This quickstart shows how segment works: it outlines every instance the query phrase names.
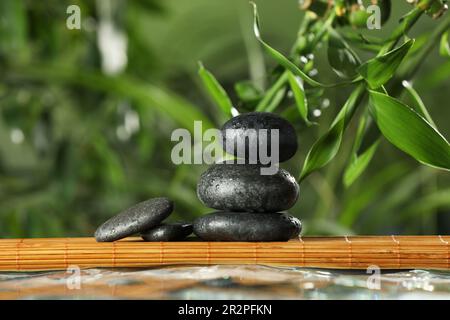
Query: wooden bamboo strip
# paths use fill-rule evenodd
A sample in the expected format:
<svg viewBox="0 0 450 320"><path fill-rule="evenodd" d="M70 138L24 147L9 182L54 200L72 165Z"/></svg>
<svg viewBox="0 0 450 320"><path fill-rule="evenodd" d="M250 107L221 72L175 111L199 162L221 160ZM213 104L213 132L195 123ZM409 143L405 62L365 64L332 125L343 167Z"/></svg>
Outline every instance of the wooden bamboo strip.
<svg viewBox="0 0 450 320"><path fill-rule="evenodd" d="M450 236L359 236L337 237L316 237L302 237L301 240L309 243L322 243L326 242L327 244L338 243L346 243L349 239L353 244L358 242L375 244L378 243L389 243L395 240L402 242L408 241L416 243L424 243L428 242L435 243L440 243L442 239L446 241L450 241ZM15 239L0 239L0 245L11 243L15 244L19 243L24 245L29 244L34 244L53 243L64 244L64 242L77 243L91 243L106 246L113 244L110 242L96 242L94 238L88 237L82 237L78 238L37 238ZM136 243L144 243L140 237L130 237L114 242L117 243L125 244ZM166 242L165 245L172 246L183 245L187 242L191 245L203 245L207 242L199 241L185 241L183 242ZM265 246L289 244L293 242L258 242L257 244ZM247 242L211 242L220 245L234 244L239 245L250 244Z"/></svg>
<svg viewBox="0 0 450 320"><path fill-rule="evenodd" d="M78 262L105 261L110 262L114 260L115 262L123 260L132 261L130 260L143 261L151 260L160 261L168 261L177 260L189 262L194 259L202 259L207 261L209 259L234 259L237 263L242 260L249 260L254 261L257 265L261 260L273 259L277 259L281 261L286 260L292 261L293 264L301 264L310 261L347 261L351 262L366 261L370 261L374 262L381 261L395 261L409 263L415 261L419 261L434 262L442 264L447 264L447 260L445 256L441 258L419 257L398 258L380 257L373 257L369 256L361 257L322 257L276 256L263 256L253 257L246 255L236 255L232 256L220 255L210 255L209 257L205 255L197 255L188 257L164 256L163 258L156 256L145 257L133 256L109 258L101 257L88 259L80 257L66 257L62 256L58 257L42 259L29 257L31 258L16 260L17 259L1 260L0 265L23 264L29 263L34 261L38 261L43 264L51 264L58 261L64 261L71 264Z"/></svg>
<svg viewBox="0 0 450 320"><path fill-rule="evenodd" d="M210 245L209 250L220 252L231 252L235 251L250 252L257 250L260 252L296 252L300 251L311 252L318 252L334 254L353 251L363 253L389 253L402 251L406 253L411 252L446 252L448 248L443 246L435 247L418 247L411 246L376 248L344 247L331 249L327 248L315 248L308 245L299 245L282 248L277 247L273 248L262 248L250 245L246 247L232 247L228 248L222 247L216 247L214 243ZM208 246L195 248L176 248L157 246L153 246L149 244L148 246L143 246L136 248L129 248L120 246L105 248L97 248L93 247L89 248L75 247L68 246L67 248L63 247L59 248L42 248L36 249L32 248L16 247L0 248L0 255L8 255L17 252L25 254L29 253L34 254L51 254L69 251L74 253L79 252L87 253L91 252L98 253L106 253L111 252L113 248L118 252L142 253L149 252L158 252L162 250L166 252L183 253L193 253L208 249Z"/></svg>
<svg viewBox="0 0 450 320"><path fill-rule="evenodd" d="M208 250L199 250L195 251L163 250L164 256L189 256L204 255L208 254L217 255L231 256L236 254L241 255L248 256L256 254L260 256L301 256L305 255L309 257L342 257L359 257L370 256L387 257L398 256L402 258L415 257L448 257L447 251L440 250L432 251L424 251L420 250L414 251L377 251L336 251L336 252L304 250L286 250L280 251L276 250L272 251L267 250L263 251L259 250L217 250L212 249ZM42 259L55 256L69 256L96 257L111 257L112 251L88 251L76 250L69 250L46 252L19 251L21 250L2 252L0 255L0 260L5 260L18 256L22 259L29 257L36 257ZM126 256L139 256L158 255L163 251L157 250L141 250L137 251L115 250L113 255L117 257Z"/></svg>
<svg viewBox="0 0 450 320"><path fill-rule="evenodd" d="M306 254L308 256L349 256L350 252L346 251L332 252L310 251L308 250L302 251L303 250L282 251L236 250L231 251L215 250L203 250L184 252L168 250L163 250L164 254L182 256L204 254L208 252L212 254L225 255L239 254L248 255L254 254L263 255L274 255L278 254L284 256L294 256ZM0 260L9 258L12 256L19 256L22 258L29 256L42 257L50 256L71 255L96 256L112 256L112 251L108 252L102 251L97 252L91 251L76 251L66 250L68 251L63 251L47 253L39 253L15 251L3 252L0 256ZM352 251L351 256L391 256L398 255L402 257L415 256L447 256L447 251L410 251L406 252L402 251L391 251L381 252L377 251L369 252ZM143 250L139 251L131 252L121 250L113 252L115 256L128 255L144 256L147 255L156 255L162 252L160 251L151 250L147 251Z"/></svg>
<svg viewBox="0 0 450 320"><path fill-rule="evenodd" d="M10 255L15 253L39 255L57 254L62 252L83 253L110 253L114 250L118 253L122 252L129 253L156 253L162 251L176 253L194 253L209 250L213 252L252 252L257 251L262 253L267 252L277 252L284 253L304 251L306 253L313 253L318 252L326 254L335 254L352 252L374 254L389 254L398 252L405 253L447 253L447 247L432 247L428 248L416 247L410 247L374 248L343 247L338 249L318 248L312 248L307 245L298 245L294 247L282 248L260 248L252 246L237 248L224 248L216 247L212 243L210 247L188 248L184 249L180 248L154 247L127 248L119 247L101 248L97 249L93 248L72 248L69 244L68 248L50 249L43 249L35 250L31 248L0 248L0 256Z"/></svg>
<svg viewBox="0 0 450 320"><path fill-rule="evenodd" d="M447 245L426 246L414 245L388 246L375 246L371 247L353 246L328 247L312 246L308 243L302 244L297 242L284 245L285 246L267 247L258 246L257 244L249 243L247 245L235 246L230 243L230 246L222 246L215 242L212 242L210 248L216 250L221 250L225 251L234 250L252 250L257 249L262 251L283 250L297 250L304 245L305 250L316 251L320 250L326 252L334 252L345 251L351 249L356 249L360 251L381 252L401 249L406 251L411 250L420 250L424 251L431 250L439 250L444 251L447 249ZM88 246L84 246L69 244L67 246L54 247L56 246L40 247L39 248L33 247L16 245L0 248L0 252L13 251L19 250L37 252L44 251L48 252L65 250L100 251L107 251L112 249L113 247L118 250L159 250L162 248L166 250L179 251L183 251L187 250L192 251L208 248L208 245L193 247L185 244L186 247L177 247L162 245L159 243L147 243L143 242L141 245L133 247L124 246L117 242L115 246L103 247L101 246L97 247L92 245Z"/></svg>
<svg viewBox="0 0 450 320"><path fill-rule="evenodd" d="M48 257L61 256L77 256L89 258L90 257L111 257L113 254L115 257L128 256L147 256L151 255L156 256L162 252L166 256L204 256L208 253L212 255L235 256L233 255L246 256L256 255L261 256L277 256L296 257L305 255L309 257L355 257L353 258L368 256L372 257L376 256L381 257L398 257L406 259L410 257L437 258L448 258L448 252L440 250L438 251L412 251L386 251L382 252L378 251L364 251L364 252L353 250L352 252L346 251L340 251L336 252L303 250L280 251L240 250L233 250L227 251L210 249L212 250L182 251L178 251L166 250L162 251L150 250L131 251L117 250L113 253L112 251L83 251L79 250L75 251L69 250L63 251L43 252L35 253L31 251L24 252L19 250L15 251L2 252L0 255L0 261L18 257L25 259L28 257L35 257L41 259Z"/></svg>
<svg viewBox="0 0 450 320"><path fill-rule="evenodd" d="M62 261L67 264L104 263L110 263L112 259L80 259L72 258L67 260L57 259L53 259L41 260L37 259L29 260L21 260L19 265L41 265L56 264ZM363 258L354 262L369 263L375 264L389 262L401 264L405 264L420 263L418 262L446 265L446 262L442 260L430 259L423 259L419 258L413 259L408 259L397 261L396 259L374 258ZM235 259L239 258L243 261L255 262L256 265L263 261L283 261L290 262L294 265L299 263L299 262L292 259L288 257L268 257L253 259L243 259L240 257L218 257L214 256L209 259L211 262L212 260L219 261L238 261ZM300 262L303 263L330 262L328 263L336 262L351 263L353 262L346 258L308 258ZM125 258L115 259L115 263L124 262L122 263L147 262L158 262L162 259L156 258L142 258L132 257L130 258ZM177 257L173 257L169 258L164 258L163 262L183 262L184 260ZM12 265L16 265L18 261L13 260L3 261L0 266ZM202 257L192 257L191 260L206 260Z"/></svg>
<svg viewBox="0 0 450 320"><path fill-rule="evenodd" d="M308 237L286 242L253 243L243 242L203 242L199 241L150 243L142 241L138 238L129 238L112 243L98 243L92 238L9 239L0 240L0 270L9 270L14 271L62 269L73 263L82 267L139 267L178 264L257 264L336 268L365 268L373 263L382 268L424 268L449 269L449 236L359 236L357 237Z"/></svg>
<svg viewBox="0 0 450 320"><path fill-rule="evenodd" d="M165 266L199 266L222 265L236 265L236 261L211 261L211 264L206 264L202 261L198 260L188 264L184 262L167 262L161 263L157 262L153 263L137 263L132 266L128 264L122 264L118 263L114 268L153 268ZM385 263L384 269L406 270L419 269L431 269L440 270L446 267L445 265L437 264L422 264L400 265L393 263ZM307 266L302 266L292 265L292 263L267 261L260 265L268 265L276 267L298 267L319 268L330 269L329 264L327 263L312 263ZM337 263L333 265L333 269L360 270L365 270L374 265L370 263L359 263L352 265L345 263ZM110 268L110 265L106 264L96 264L87 264L78 266L83 269L90 268ZM32 266L23 266L18 272L39 270L43 266L37 265ZM53 265L44 270L64 270L67 268L63 263L58 265ZM251 262L243 262L239 265L255 265ZM0 271L10 271L9 269L0 269Z"/></svg>

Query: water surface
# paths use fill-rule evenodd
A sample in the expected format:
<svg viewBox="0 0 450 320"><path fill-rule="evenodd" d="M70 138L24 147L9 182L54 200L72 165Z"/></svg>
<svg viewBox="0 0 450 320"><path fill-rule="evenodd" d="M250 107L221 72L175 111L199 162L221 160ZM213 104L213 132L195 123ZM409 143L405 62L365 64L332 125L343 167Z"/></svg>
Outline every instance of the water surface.
<svg viewBox="0 0 450 320"><path fill-rule="evenodd" d="M264 266L225 265L215 266L179 266L145 269L95 269L43 272L0 272L0 299L227 299L363 299L450 299L450 272L422 270L398 271L394 270L384 271L378 276L373 272L294 268L277 268Z"/></svg>

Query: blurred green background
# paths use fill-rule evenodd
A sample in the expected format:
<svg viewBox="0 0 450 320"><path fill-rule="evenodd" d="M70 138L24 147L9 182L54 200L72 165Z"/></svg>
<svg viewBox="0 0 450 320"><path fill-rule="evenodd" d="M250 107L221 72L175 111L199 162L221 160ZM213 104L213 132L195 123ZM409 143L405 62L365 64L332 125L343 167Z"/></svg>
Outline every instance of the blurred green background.
<svg viewBox="0 0 450 320"><path fill-rule="evenodd" d="M171 220L190 219L213 210L203 207L196 195L196 182L206 165L174 166L171 161L171 132L176 128L192 126L194 119L219 127L225 121L202 87L197 74L197 63L200 59L215 75L235 101L234 83L248 79L263 87L268 80L268 75L275 65L260 49L252 33L252 14L248 1L174 0L103 0L69 1L1 0L0 8L0 237L90 236L100 223L119 211L139 201L156 196L169 196L177 204ZM368 169L356 183L347 189L342 186L342 174L350 155L356 123L351 124L337 158L324 169L311 175L301 186L299 202L289 211L304 221L305 234L445 234L450 230L450 177L448 173L422 166L384 140ZM450 137L450 61L440 57L436 48L419 71L415 84L443 136ZM285 53L291 47L303 15L296 0L259 0L258 4L264 37L271 45ZM348 96L347 90L333 89L325 92L311 108L321 126L306 128L300 122L294 124L298 130L300 148L296 156L283 166L297 177L309 147L327 127ZM401 16L411 8L406 2L395 0L391 20L380 30L364 32L376 36L389 35ZM70 30L66 27L67 7L73 3L81 7L81 30ZM322 47L317 52L318 79L336 79L326 59L326 50ZM411 36L428 34L437 23L424 15L411 32Z"/></svg>

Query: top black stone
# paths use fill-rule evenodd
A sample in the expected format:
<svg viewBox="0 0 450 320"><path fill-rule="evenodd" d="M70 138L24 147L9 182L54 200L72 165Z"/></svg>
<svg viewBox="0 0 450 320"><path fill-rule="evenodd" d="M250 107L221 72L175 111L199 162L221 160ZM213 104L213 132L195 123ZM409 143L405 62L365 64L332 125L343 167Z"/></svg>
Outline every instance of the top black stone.
<svg viewBox="0 0 450 320"><path fill-rule="evenodd" d="M259 162L260 158L260 153L259 148L266 148L268 156L271 157L271 137L273 129L279 129L279 162L285 161L294 156L298 147L296 131L288 121L273 113L263 112L250 112L235 117L226 122L221 129L222 137L223 137L221 142L224 150L228 153L238 157L238 150L245 150L245 159L250 159L249 148L254 142L256 153L253 158ZM261 139L261 129L267 129L267 139ZM250 133L256 132L255 139Z"/></svg>
<svg viewBox="0 0 450 320"><path fill-rule="evenodd" d="M167 198L161 197L163 198L154 198L140 203L121 212L104 223L96 230L95 235L96 241L103 242L113 241L147 230L160 224L164 219L168 217L173 210L173 202Z"/></svg>

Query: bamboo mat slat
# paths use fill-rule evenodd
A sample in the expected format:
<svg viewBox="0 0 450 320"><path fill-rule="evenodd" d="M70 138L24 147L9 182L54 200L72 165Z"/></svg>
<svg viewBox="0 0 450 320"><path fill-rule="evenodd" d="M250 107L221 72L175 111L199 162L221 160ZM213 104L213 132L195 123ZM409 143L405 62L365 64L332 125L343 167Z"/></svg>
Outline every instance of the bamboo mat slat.
<svg viewBox="0 0 450 320"><path fill-rule="evenodd" d="M150 267L172 265L256 264L274 266L307 267L341 269L365 269L374 265L382 269L413 269L420 268L450 270L450 236L355 236L353 237L304 237L286 242L207 242L197 241L175 242L144 242L139 238L128 238L115 242L99 243L93 238L68 238L0 239L0 271L21 271L62 270L74 265L82 268L105 267Z"/></svg>

